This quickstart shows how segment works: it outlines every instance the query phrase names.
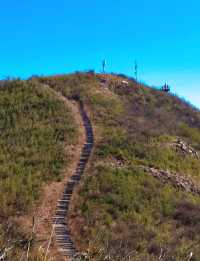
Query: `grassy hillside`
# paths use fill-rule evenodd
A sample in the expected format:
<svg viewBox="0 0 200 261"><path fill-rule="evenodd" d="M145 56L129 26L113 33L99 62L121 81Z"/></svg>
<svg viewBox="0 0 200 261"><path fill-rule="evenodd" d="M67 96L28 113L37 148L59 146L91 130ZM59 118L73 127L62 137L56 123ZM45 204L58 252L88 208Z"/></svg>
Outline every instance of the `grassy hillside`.
<svg viewBox="0 0 200 261"><path fill-rule="evenodd" d="M95 130L96 144L91 163L80 189L72 214L72 229L75 241L81 250L88 250L91 257L95 260L120 260L136 260L157 260L162 256L162 260L185 260L190 252L194 253L194 260L200 260L200 227L199 223L200 219L199 197L179 190L167 184L162 183L143 171L142 166L152 166L159 169L174 171L190 178L200 185L200 161L190 155L180 153L171 145L178 137L192 145L196 151L200 152L200 112L175 96L142 85L130 80L128 86L122 82L125 78L113 75L95 75L91 73L85 74L77 73L73 75L39 78L40 82L46 83L56 90L60 91L69 98L78 98L83 101L89 112Z"/></svg>
<svg viewBox="0 0 200 261"><path fill-rule="evenodd" d="M0 198L1 202L0 209L0 247L5 246L9 240L17 240L13 253L22 248L30 235L30 231L24 231L23 226L19 226L17 219L24 214L33 215L33 205L42 194L43 185L61 178L62 169L67 166L70 159L70 151L64 148L69 145L76 144L77 128L70 110L47 88L42 83L48 84L51 88L62 93L70 99L77 99L83 102L91 118L95 133L95 148L88 169L76 196L71 214L71 226L74 239L80 250L88 251L92 260L128 260L129 255L131 260L163 260L185 260L190 252L194 253L193 260L200 260L200 217L199 196L181 191L167 183L164 184L144 171L144 166L150 166L160 170L168 170L187 177L200 186L200 160L192 155L177 150L174 145L178 138L192 146L196 152L200 154L200 112L175 96L153 89L121 76L111 75L98 75L91 73L80 73L50 77L37 78L26 81L13 81L1 82L0 94L0 128L1 132L0 147ZM128 80L129 84L123 83Z"/></svg>
<svg viewBox="0 0 200 261"><path fill-rule="evenodd" d="M38 84L16 80L17 81L8 81L1 84L0 93L0 191L0 232L0 248L11 244L7 242L17 241L15 249L17 252L18 246L22 248L30 234L16 223L19 216L26 214L33 215L32 210L33 203L40 197L43 185L51 181L61 179L61 170L68 164L69 154L65 149L65 146L76 143L77 129L70 111L51 91L43 88ZM13 255L12 260L19 260L19 257ZM26 240L21 244L17 240Z"/></svg>

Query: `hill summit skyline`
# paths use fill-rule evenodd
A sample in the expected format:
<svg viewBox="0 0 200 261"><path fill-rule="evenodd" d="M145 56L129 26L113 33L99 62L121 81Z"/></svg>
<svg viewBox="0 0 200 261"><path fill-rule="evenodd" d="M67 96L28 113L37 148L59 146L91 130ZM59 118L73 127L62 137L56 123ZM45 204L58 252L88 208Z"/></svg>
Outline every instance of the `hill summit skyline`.
<svg viewBox="0 0 200 261"><path fill-rule="evenodd" d="M192 0L191 4L184 0L162 2L158 0L149 1L145 0L139 1L127 0L123 1L119 0L115 2L103 0L72 1L58 0L55 5L55 1L47 1L31 0L27 2L10 0L2 3L0 22L1 26L0 47L0 79L9 76L26 78L32 75L48 75L93 69L100 73L102 59L107 59L107 72L123 73L134 77L134 61L138 60L138 80L154 86L160 86L166 83L170 85L173 91L188 100L193 104L199 107L200 101L199 89L200 83L199 73L200 69L200 39L199 32L200 18L199 14L200 4L198 0Z"/></svg>

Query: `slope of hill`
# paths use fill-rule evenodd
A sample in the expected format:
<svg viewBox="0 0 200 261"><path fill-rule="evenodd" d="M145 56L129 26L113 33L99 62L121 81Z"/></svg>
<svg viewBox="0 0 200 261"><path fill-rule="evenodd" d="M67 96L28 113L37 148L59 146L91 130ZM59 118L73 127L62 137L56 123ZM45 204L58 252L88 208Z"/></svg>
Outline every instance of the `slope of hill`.
<svg viewBox="0 0 200 261"><path fill-rule="evenodd" d="M146 260L185 260L190 253L194 253L194 260L199 260L200 256L199 248L200 238L199 234L200 228L199 223L200 219L199 196L180 189L165 181L164 183L150 175L144 168L151 167L159 171L165 171L189 178L198 186L200 181L200 162L198 156L200 148L200 112L175 96L147 87L120 76L112 75L96 75L92 73L85 74L77 73L73 75L40 78L39 81L47 84L56 90L61 92L70 99L73 98L81 100L85 105L90 115L95 132L95 150L85 177L73 202L72 206L70 223L75 243L82 251L87 251L92 260L119 260ZM180 143L196 152L184 151L177 145Z"/></svg>
<svg viewBox="0 0 200 261"><path fill-rule="evenodd" d="M23 248L27 249L27 241L30 237L32 227L27 229L26 224L20 222L19 217L25 214L32 216L36 215L33 208L34 204L42 195L42 191L43 185L62 178L61 171L64 166L68 165L70 158L70 153L65 149L76 143L77 133L77 128L73 118L71 112L52 92L37 85L32 82L26 82L17 80L3 83L0 89L0 187L0 223L0 250L4 247L14 247L9 253L9 260L20 260L19 254Z"/></svg>
<svg viewBox="0 0 200 261"><path fill-rule="evenodd" d="M94 132L94 149L84 176L79 187L73 197L70 207L70 218L69 223L74 241L79 250L87 253L91 260L146 260L185 260L192 251L194 260L200 260L200 252L199 248L200 240L200 198L198 194L184 186L177 186L176 179L180 177L180 182L188 180L200 188L200 112L177 97L145 86L123 76L95 74L91 72L49 77L38 77L25 81L15 81L9 82L0 89L1 137L0 171L1 229L5 235L1 237L1 247L7 238L16 239L27 239L30 233L23 231L23 227L19 227L16 218L32 211L31 207L39 196L43 184L62 177L61 170L68 162L70 150L64 150L64 145L77 144L77 127L70 112L54 94L43 86L48 86L68 98L82 102L91 120ZM151 170L161 173L165 178L168 174L176 177L174 183L170 179L154 177ZM19 245L16 251L24 246ZM10 228L8 234L8 224Z"/></svg>

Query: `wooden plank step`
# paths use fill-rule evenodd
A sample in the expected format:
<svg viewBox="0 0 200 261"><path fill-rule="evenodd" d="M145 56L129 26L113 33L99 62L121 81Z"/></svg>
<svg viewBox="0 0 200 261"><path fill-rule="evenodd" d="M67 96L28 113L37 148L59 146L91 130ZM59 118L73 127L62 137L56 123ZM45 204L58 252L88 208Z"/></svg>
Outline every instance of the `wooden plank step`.
<svg viewBox="0 0 200 261"><path fill-rule="evenodd" d="M62 203L66 202L65 203L70 201L68 200L70 199L61 199L57 201L60 202L64 202Z"/></svg>
<svg viewBox="0 0 200 261"><path fill-rule="evenodd" d="M57 243L58 241L59 246L64 246L69 248L73 248L74 246L72 242L68 242L68 239L62 238L61 239L57 238Z"/></svg>
<svg viewBox="0 0 200 261"><path fill-rule="evenodd" d="M60 249L64 249L61 251L64 252L64 251L68 254L66 255L70 255L74 256L75 254L75 248L70 249L72 248L67 248L64 246L59 245Z"/></svg>
<svg viewBox="0 0 200 261"><path fill-rule="evenodd" d="M57 234L57 238L58 242L63 244L63 242L66 246L67 245L73 246L73 242L69 241L69 238L67 237L62 236L62 237L58 235Z"/></svg>
<svg viewBox="0 0 200 261"><path fill-rule="evenodd" d="M69 198L71 197L71 193L69 193L65 190L68 188L67 184L64 188L63 194L62 195Z"/></svg>
<svg viewBox="0 0 200 261"><path fill-rule="evenodd" d="M62 242L63 244L63 242L68 244L72 244L73 243L69 240L71 240L70 235L64 235L56 234L57 238L58 243L59 242Z"/></svg>
<svg viewBox="0 0 200 261"><path fill-rule="evenodd" d="M68 199L62 198L62 201L59 201L57 204L57 206L62 206L60 205L65 206L67 207L69 205L70 201L70 199Z"/></svg>
<svg viewBox="0 0 200 261"><path fill-rule="evenodd" d="M61 199L69 202L72 195L72 193L70 196L63 194ZM65 190L66 192L67 187Z"/></svg>
<svg viewBox="0 0 200 261"><path fill-rule="evenodd" d="M58 243L58 245L64 249L68 250L72 250L72 251L76 248L74 248L72 243L70 246L63 243L62 245L62 243Z"/></svg>
<svg viewBox="0 0 200 261"><path fill-rule="evenodd" d="M68 242L68 239L63 239L65 238L61 239L57 238L57 243L58 241L59 246L64 246L69 248L73 248L74 247L72 242Z"/></svg>
<svg viewBox="0 0 200 261"><path fill-rule="evenodd" d="M68 206L66 206L60 205L62 206L57 206L56 210L54 211L59 212L61 213L59 214L61 214L68 210ZM54 215L57 216L59 215Z"/></svg>

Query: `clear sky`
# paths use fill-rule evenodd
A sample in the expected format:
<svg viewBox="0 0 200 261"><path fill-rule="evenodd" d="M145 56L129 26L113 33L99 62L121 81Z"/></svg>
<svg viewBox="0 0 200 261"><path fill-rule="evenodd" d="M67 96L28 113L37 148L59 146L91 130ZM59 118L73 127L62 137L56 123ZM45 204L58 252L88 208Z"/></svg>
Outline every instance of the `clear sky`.
<svg viewBox="0 0 200 261"><path fill-rule="evenodd" d="M27 77L34 74L48 74L72 72L78 70L94 69L97 71L101 71L101 60L105 58L107 62L107 71L120 72L133 76L134 60L137 59L138 65L139 80L143 81L151 85L160 86L166 82L170 84L174 92L184 97L200 108L200 5L200 0L150 0L56 0L1 0L0 7L0 77L12 76Z"/></svg>

